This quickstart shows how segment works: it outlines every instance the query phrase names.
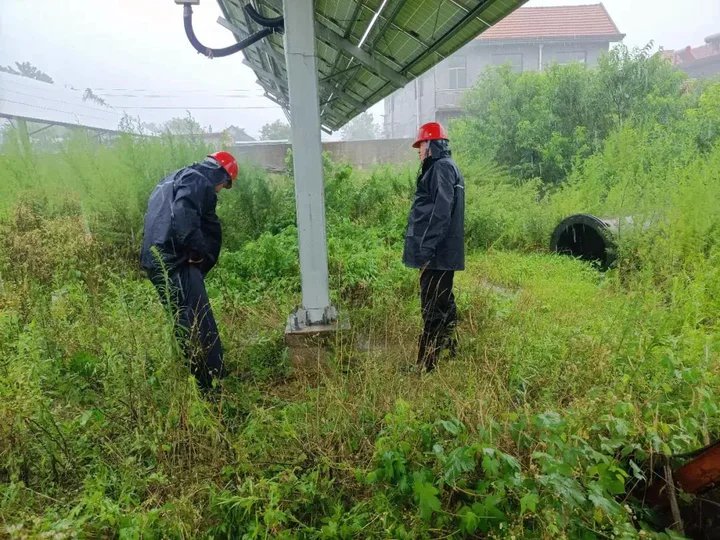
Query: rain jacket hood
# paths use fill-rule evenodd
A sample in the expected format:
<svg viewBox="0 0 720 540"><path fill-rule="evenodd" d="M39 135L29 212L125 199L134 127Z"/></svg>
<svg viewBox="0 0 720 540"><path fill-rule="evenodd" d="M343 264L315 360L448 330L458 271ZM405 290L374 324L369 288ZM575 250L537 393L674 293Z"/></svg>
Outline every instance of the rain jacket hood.
<svg viewBox="0 0 720 540"><path fill-rule="evenodd" d="M430 154L423 162L422 166L424 167L429 166L433 162L439 159L446 158L450 158L452 154L447 140L441 139L430 141L429 146Z"/></svg>
<svg viewBox="0 0 720 540"><path fill-rule="evenodd" d="M212 158L208 158L199 163L195 163L187 168L193 169L204 176L210 183L213 187L219 184L224 184L228 182L229 176L225 169L216 161Z"/></svg>

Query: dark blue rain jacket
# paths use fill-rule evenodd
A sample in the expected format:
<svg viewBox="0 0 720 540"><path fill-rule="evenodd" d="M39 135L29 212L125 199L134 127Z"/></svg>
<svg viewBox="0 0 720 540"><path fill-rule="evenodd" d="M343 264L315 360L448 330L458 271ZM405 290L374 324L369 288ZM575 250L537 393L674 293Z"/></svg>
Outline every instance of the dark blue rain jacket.
<svg viewBox="0 0 720 540"><path fill-rule="evenodd" d="M452 159L447 141L435 140L430 142L430 156L425 159L417 179L415 197L410 211L405 238L403 261L405 265L414 268L425 268L433 270L455 271L464 269L464 180L456 164Z"/></svg>
<svg viewBox="0 0 720 540"><path fill-rule="evenodd" d="M221 225L216 213L217 196L215 186L228 181L228 173L221 167L210 159L179 170L162 180L156 187L149 198L147 211L145 216L143 244L141 254L141 265L150 275L166 271L170 274L189 261L202 261L199 267L203 274L209 272L216 263L219 256L222 238Z"/></svg>

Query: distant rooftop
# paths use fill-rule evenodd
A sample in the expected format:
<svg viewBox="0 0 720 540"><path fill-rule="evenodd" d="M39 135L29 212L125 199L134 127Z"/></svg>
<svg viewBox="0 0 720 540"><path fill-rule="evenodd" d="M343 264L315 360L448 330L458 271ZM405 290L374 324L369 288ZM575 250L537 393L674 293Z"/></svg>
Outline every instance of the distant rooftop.
<svg viewBox="0 0 720 540"><path fill-rule="evenodd" d="M476 39L483 42L504 40L521 41L529 40L533 41L567 39L599 38L612 42L622 40L625 36L619 30L602 3L597 4L566 6L534 7L521 7L484 32Z"/></svg>
<svg viewBox="0 0 720 540"><path fill-rule="evenodd" d="M714 34L705 38L705 45L694 47L688 46L682 49L674 50L663 50L661 54L673 64L682 67L686 67L709 61L716 61L720 60L720 34Z"/></svg>
<svg viewBox="0 0 720 540"><path fill-rule="evenodd" d="M240 128L234 125L232 125L219 132L209 132L202 135L203 139L207 141L214 141L228 138L235 144L241 142L253 142L256 140L246 133L244 128Z"/></svg>

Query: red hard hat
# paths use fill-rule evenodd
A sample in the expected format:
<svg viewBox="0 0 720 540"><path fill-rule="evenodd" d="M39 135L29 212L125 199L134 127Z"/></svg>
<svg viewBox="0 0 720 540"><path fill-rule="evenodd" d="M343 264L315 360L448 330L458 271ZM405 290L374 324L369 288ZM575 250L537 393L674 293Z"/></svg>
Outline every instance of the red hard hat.
<svg viewBox="0 0 720 540"><path fill-rule="evenodd" d="M412 144L413 148L419 148L421 142L441 139L448 140L447 133L441 124L437 122L428 122L419 127L416 141Z"/></svg>
<svg viewBox="0 0 720 540"><path fill-rule="evenodd" d="M226 171L230 176L233 182L237 177L239 169L236 159L228 152L224 151L219 151L208 155L208 157L214 158Z"/></svg>

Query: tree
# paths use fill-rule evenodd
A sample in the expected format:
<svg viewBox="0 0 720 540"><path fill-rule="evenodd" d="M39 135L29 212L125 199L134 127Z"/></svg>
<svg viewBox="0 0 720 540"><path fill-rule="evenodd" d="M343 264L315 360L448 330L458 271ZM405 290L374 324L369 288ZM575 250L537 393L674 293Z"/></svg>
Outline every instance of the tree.
<svg viewBox="0 0 720 540"><path fill-rule="evenodd" d="M152 122L141 122L140 126L142 130L157 135L162 134L164 130L162 125L157 124Z"/></svg>
<svg viewBox="0 0 720 540"><path fill-rule="evenodd" d="M54 83L53 79L48 75L28 62L14 62L18 69L16 69L11 66L0 66L0 71L34 79L47 83L52 84Z"/></svg>
<svg viewBox="0 0 720 540"><path fill-rule="evenodd" d="M550 184L562 182L568 175L577 161L600 150L607 136L627 122L638 125L664 123L682 116L688 97L684 95L685 76L656 54L651 54L649 47L631 50L619 45L601 58L597 68L589 69L580 64L554 65L541 72L513 73L508 65L490 68L464 96L465 116L451 123L452 140L459 154L489 158L508 168L512 174L524 179L537 177Z"/></svg>
<svg viewBox="0 0 720 540"><path fill-rule="evenodd" d="M652 122L661 117L666 121L671 117L677 117L683 115L684 107L682 101L676 98L684 93L686 76L675 68L658 53L653 54L651 50L652 42L644 47L631 50L624 45L618 45L600 59L598 65L599 84L606 93L614 124L619 125L630 119L641 122L648 121Z"/></svg>
<svg viewBox="0 0 720 540"><path fill-rule="evenodd" d="M374 139L378 138L379 128L375 123L372 113L364 112L352 120L341 129L341 135L343 140L361 140Z"/></svg>
<svg viewBox="0 0 720 540"><path fill-rule="evenodd" d="M189 112L186 117L176 117L169 120L163 124L163 130L173 135L181 135L185 136L202 134L204 131L199 123L193 118Z"/></svg>
<svg viewBox="0 0 720 540"><path fill-rule="evenodd" d="M291 132L290 125L280 119L273 122L263 125L260 131L260 140L290 140L291 136Z"/></svg>
<svg viewBox="0 0 720 540"><path fill-rule="evenodd" d="M83 95L83 101L92 101L102 106L109 107L105 100L94 93L91 88L86 88Z"/></svg>

